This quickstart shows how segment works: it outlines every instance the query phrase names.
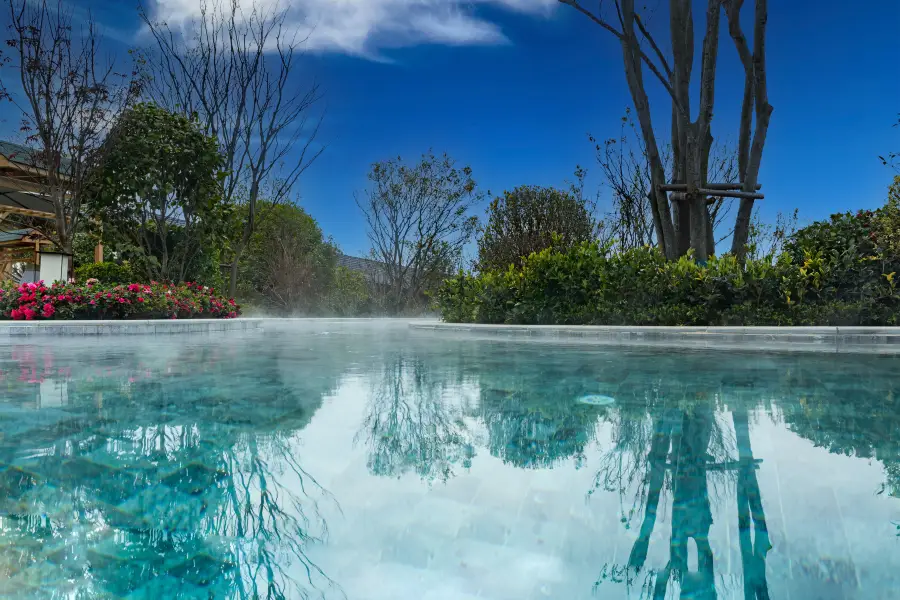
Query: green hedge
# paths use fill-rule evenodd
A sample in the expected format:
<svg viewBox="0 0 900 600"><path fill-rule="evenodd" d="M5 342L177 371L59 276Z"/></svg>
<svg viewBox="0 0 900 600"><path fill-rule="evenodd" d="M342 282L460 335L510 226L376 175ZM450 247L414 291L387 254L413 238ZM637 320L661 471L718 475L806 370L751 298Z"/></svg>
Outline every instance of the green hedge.
<svg viewBox="0 0 900 600"><path fill-rule="evenodd" d="M79 283L83 283L90 279L96 279L101 283L105 285L110 285L128 283L136 280L135 274L127 261L120 264L111 262L89 263L78 267L75 271L75 278Z"/></svg>
<svg viewBox="0 0 900 600"><path fill-rule="evenodd" d="M512 266L506 272L462 273L446 281L436 295L436 304L446 322L533 324L678 325L897 325L900 320L900 255L887 244L900 221L900 210L889 205L885 209L833 216L830 221L814 224L796 233L779 256L739 263L733 256L715 257L702 266L688 256L669 262L654 248L642 248L615 254L593 242L560 251L550 248L529 256L520 267Z"/></svg>

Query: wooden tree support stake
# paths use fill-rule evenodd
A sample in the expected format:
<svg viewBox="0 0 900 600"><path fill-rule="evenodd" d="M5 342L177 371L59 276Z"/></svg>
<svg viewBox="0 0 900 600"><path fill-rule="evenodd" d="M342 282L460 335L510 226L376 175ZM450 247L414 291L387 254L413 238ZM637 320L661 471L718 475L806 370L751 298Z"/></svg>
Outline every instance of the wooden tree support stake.
<svg viewBox="0 0 900 600"><path fill-rule="evenodd" d="M743 185L739 183L707 183L703 189L709 190L724 191L732 190L739 191L743 189ZM660 186L660 189L664 191L679 192L687 192L687 184L677 183L672 183L670 184L664 184ZM760 190L762 186L758 183L756 186L756 190Z"/></svg>
<svg viewBox="0 0 900 600"><path fill-rule="evenodd" d="M697 188L697 192L703 195L718 198L727 197L759 200L764 199L764 195L760 193L742 191L742 184L716 183L709 183L705 187ZM668 192L687 192L688 188L687 184L676 183L660 185L660 190ZM715 201L708 200L707 203L711 204ZM761 185L756 186L757 190L761 189Z"/></svg>
<svg viewBox="0 0 900 600"><path fill-rule="evenodd" d="M707 188L698 188L698 193L709 196L721 197L742 198L758 200L764 199L764 195L759 193L737 191L719 190Z"/></svg>

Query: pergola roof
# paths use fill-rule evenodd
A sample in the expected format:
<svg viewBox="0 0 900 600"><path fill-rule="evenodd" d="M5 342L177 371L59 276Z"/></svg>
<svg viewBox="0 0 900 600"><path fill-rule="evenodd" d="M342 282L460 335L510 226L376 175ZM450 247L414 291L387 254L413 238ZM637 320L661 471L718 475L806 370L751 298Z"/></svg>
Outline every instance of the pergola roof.
<svg viewBox="0 0 900 600"><path fill-rule="evenodd" d="M0 245L6 244L12 242L17 242L22 240L33 233L31 229L17 229L16 230L4 231L0 230Z"/></svg>
<svg viewBox="0 0 900 600"><path fill-rule="evenodd" d="M0 187L0 213L12 213L35 217L49 218L53 218L55 215L53 204L43 196L35 193L19 191L3 187Z"/></svg>
<svg viewBox="0 0 900 600"><path fill-rule="evenodd" d="M44 170L44 166L38 152L32 148L4 140L0 140L0 155L4 156L8 161L30 168L35 169ZM61 170L64 174L71 168L71 160L64 157L61 161Z"/></svg>

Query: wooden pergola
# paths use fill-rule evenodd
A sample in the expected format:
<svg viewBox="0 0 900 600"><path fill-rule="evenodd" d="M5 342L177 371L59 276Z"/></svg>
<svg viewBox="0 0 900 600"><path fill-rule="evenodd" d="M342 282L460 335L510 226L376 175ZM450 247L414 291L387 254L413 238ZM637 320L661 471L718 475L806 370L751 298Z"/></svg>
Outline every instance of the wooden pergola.
<svg viewBox="0 0 900 600"><path fill-rule="evenodd" d="M17 263L28 263L38 268L40 264L40 255L43 248L52 246L52 243L41 234L33 229L14 226L9 221L11 216L20 216L45 219L55 219L55 213L51 203L39 194L5 187L4 183L0 183L0 279L6 279L12 275L12 266Z"/></svg>
<svg viewBox="0 0 900 600"><path fill-rule="evenodd" d="M34 219L51 220L56 219L56 211L53 204L45 195L46 171L31 148L0 140L0 280L11 275L11 266L16 263L29 263L39 268L41 251L53 246L52 242L33 228L28 228L16 223L10 217L22 217ZM94 253L95 262L103 262L103 246L98 243Z"/></svg>

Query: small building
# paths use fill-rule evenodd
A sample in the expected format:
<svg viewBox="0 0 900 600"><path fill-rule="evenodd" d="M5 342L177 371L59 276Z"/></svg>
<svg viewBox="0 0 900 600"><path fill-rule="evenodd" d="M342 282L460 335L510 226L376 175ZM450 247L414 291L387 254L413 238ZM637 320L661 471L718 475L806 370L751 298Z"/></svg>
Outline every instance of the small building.
<svg viewBox="0 0 900 600"><path fill-rule="evenodd" d="M56 213L52 202L43 194L44 188L42 184L48 174L30 148L0 140L0 280L15 278L21 282L35 282L41 280L46 282L65 281L71 272L72 257L53 250L54 244L35 228L26 226L28 221L33 219L52 220L56 218ZM102 254L102 247L97 247Z"/></svg>

